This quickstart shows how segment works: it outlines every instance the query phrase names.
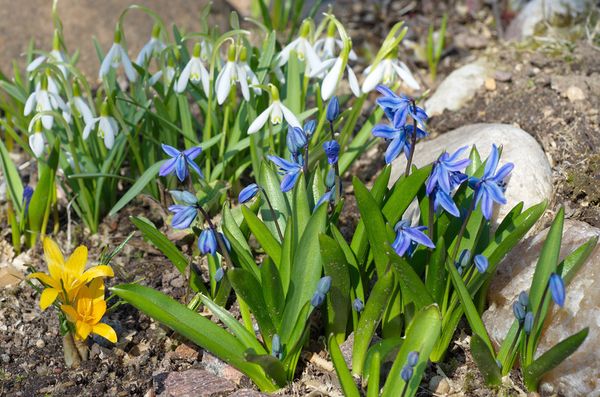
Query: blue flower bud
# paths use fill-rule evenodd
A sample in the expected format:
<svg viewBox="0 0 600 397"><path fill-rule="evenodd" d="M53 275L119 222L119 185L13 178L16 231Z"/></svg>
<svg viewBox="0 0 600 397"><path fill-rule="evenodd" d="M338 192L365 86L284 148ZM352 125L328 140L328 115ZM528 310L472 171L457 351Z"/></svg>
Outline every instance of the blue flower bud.
<svg viewBox="0 0 600 397"><path fill-rule="evenodd" d="M324 301L326 297L325 296L325 295L317 291L313 296L311 299L311 305L316 308L317 307L321 305Z"/></svg>
<svg viewBox="0 0 600 397"><path fill-rule="evenodd" d="M335 185L336 174L334 168L330 168L327 174L325 181L325 185L326 185L328 189L332 189Z"/></svg>
<svg viewBox="0 0 600 397"><path fill-rule="evenodd" d="M558 306L563 307L565 300L565 287L564 282L561 276L556 273L552 273L550 277L549 283L550 289L551 294L554 301Z"/></svg>
<svg viewBox="0 0 600 397"><path fill-rule="evenodd" d="M518 298L518 302L524 307L527 307L529 303L529 300L527 292L523 291L519 294Z"/></svg>
<svg viewBox="0 0 600 397"><path fill-rule="evenodd" d="M316 121L314 120L310 120L306 122L303 127L304 133L308 136L306 137L311 137L315 130L316 126Z"/></svg>
<svg viewBox="0 0 600 397"><path fill-rule="evenodd" d="M219 236L220 236L228 252L231 251L231 245L228 239L227 238L223 233L219 232ZM220 247L218 247L219 249L220 251Z"/></svg>
<svg viewBox="0 0 600 397"><path fill-rule="evenodd" d="M356 298L353 302L352 306L355 311L359 313L363 311L364 309L364 303L358 298Z"/></svg>
<svg viewBox="0 0 600 397"><path fill-rule="evenodd" d="M272 349L272 356L277 357L275 358L281 359L282 353L282 348L281 344L280 337L278 334L274 334L273 336L271 345Z"/></svg>
<svg viewBox="0 0 600 397"><path fill-rule="evenodd" d="M323 148L328 159L329 164L333 164L337 163L340 149L340 146L338 142L334 140L330 140L323 143Z"/></svg>
<svg viewBox="0 0 600 397"><path fill-rule="evenodd" d="M530 333L533 326L534 318L533 312L529 311L530 312L527 312L524 320L523 327L526 334L528 334Z"/></svg>
<svg viewBox="0 0 600 397"><path fill-rule="evenodd" d="M217 242L214 233L211 229L204 229L200 234L198 240L198 247L201 253L205 255L209 253L213 255L217 252Z"/></svg>
<svg viewBox="0 0 600 397"><path fill-rule="evenodd" d="M488 267L489 263L487 258L483 255L480 254L475 256L474 261L477 269L479 273L485 273Z"/></svg>
<svg viewBox="0 0 600 397"><path fill-rule="evenodd" d="M24 213L27 214L29 205L34 192L34 190L31 186L27 185L26 185L23 191L23 197L22 201L24 205Z"/></svg>
<svg viewBox="0 0 600 397"><path fill-rule="evenodd" d="M331 286L331 277L329 276L325 276L320 279L317 287L317 291L322 294L326 294L328 293Z"/></svg>
<svg viewBox="0 0 600 397"><path fill-rule="evenodd" d="M413 368L409 365L408 364L404 366L401 372L401 377L404 381L405 382L409 382L412 377L413 373Z"/></svg>
<svg viewBox="0 0 600 397"><path fill-rule="evenodd" d="M410 367L414 367L417 365L419 358L419 352L415 351L411 351L408 355L407 360L408 365L412 366Z"/></svg>
<svg viewBox="0 0 600 397"><path fill-rule="evenodd" d="M286 141L289 152L293 154L297 153L305 147L307 143L307 138L301 128L289 126L288 129L287 139Z"/></svg>
<svg viewBox="0 0 600 397"><path fill-rule="evenodd" d="M516 319L521 323L524 319L526 314L525 310L521 304L518 301L513 303L512 307L513 309L513 313Z"/></svg>
<svg viewBox="0 0 600 397"><path fill-rule="evenodd" d="M223 279L224 275L224 269L221 267L219 267L216 271L214 277L214 278L216 282L220 282Z"/></svg>
<svg viewBox="0 0 600 397"><path fill-rule="evenodd" d="M238 199L239 203L242 204L247 202L253 198L255 197L259 190L259 186L255 183L252 183L240 191Z"/></svg>
<svg viewBox="0 0 600 397"><path fill-rule="evenodd" d="M339 102L337 96L333 96L330 100L327 107L326 113L326 117L327 119L330 123L334 121L338 118L340 110L339 107Z"/></svg>

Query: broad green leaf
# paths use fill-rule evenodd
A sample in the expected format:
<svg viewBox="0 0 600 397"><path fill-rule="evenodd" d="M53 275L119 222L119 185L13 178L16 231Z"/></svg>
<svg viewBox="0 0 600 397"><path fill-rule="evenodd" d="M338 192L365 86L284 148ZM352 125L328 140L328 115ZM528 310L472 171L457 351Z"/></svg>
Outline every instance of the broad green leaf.
<svg viewBox="0 0 600 397"><path fill-rule="evenodd" d="M274 236L264 223L251 211L246 207L242 205L242 212L247 223L255 237L265 251L278 267L281 262L281 246Z"/></svg>
<svg viewBox="0 0 600 397"><path fill-rule="evenodd" d="M399 282L403 298L406 298L410 301L414 302L416 309L419 310L434 303L433 299L427 290L421 279L415 272L411 265L403 258L399 256L391 249L390 249L387 254L388 259L396 273L396 278ZM405 306L408 302L404 302Z"/></svg>
<svg viewBox="0 0 600 397"><path fill-rule="evenodd" d="M428 291L435 303L441 304L445 293L447 274L445 269L446 251L445 241L443 237L440 237L436 242L436 247L434 250L428 265L425 284Z"/></svg>
<svg viewBox="0 0 600 397"><path fill-rule="evenodd" d="M267 311L273 321L276 328L278 328L280 323L283 312L285 301L285 297L282 283L278 268L274 264L272 260L265 260L261 266L261 287L266 306Z"/></svg>
<svg viewBox="0 0 600 397"><path fill-rule="evenodd" d="M276 173L263 161L261 167L259 180L259 184L264 190L264 194L266 194L274 208L276 219L273 219L273 216L265 200L261 208L261 217L273 235L277 235L276 227L274 223L275 221L279 222L280 229L285 230L287 220L290 214L290 207L286 195L281 192L280 181Z"/></svg>
<svg viewBox="0 0 600 397"><path fill-rule="evenodd" d="M22 214L23 186L18 170L11 159L8 151L4 143L4 140L0 140L0 156L3 178L6 182L7 188L15 210L18 214Z"/></svg>
<svg viewBox="0 0 600 397"><path fill-rule="evenodd" d="M31 198L28 212L29 224L29 228L35 233L41 233L42 235L46 232L42 228L44 224L44 220L48 217L51 203L56 194L55 177L59 159L59 142L57 141L50 153L47 163L39 163L39 181Z"/></svg>
<svg viewBox="0 0 600 397"><path fill-rule="evenodd" d="M300 176L293 191L292 205L293 203L292 218L295 228L295 233L297 236L301 236L305 229L311 214L307 198L307 194L304 175L300 175Z"/></svg>
<svg viewBox="0 0 600 397"><path fill-rule="evenodd" d="M281 362L276 358L271 355L267 354L259 355L248 352L245 356L246 360L250 362L255 363L261 366L266 373L278 386L283 387L286 385L287 381L286 372L284 367Z"/></svg>
<svg viewBox="0 0 600 397"><path fill-rule="evenodd" d="M114 215L132 200L153 180L155 179L159 172L160 168L167 160L163 160L151 166L143 173L131 187L112 208L107 216L112 216Z"/></svg>
<svg viewBox="0 0 600 397"><path fill-rule="evenodd" d="M360 393L355 383L351 373L347 366L340 348L336 339L336 337L332 332L328 339L328 346L332 361L345 397L360 397Z"/></svg>
<svg viewBox="0 0 600 397"><path fill-rule="evenodd" d="M501 370L488 346L479 335L473 334L471 337L470 347L473 358L483 377L486 384L492 386L492 385L497 386L501 385L502 381Z"/></svg>
<svg viewBox="0 0 600 397"><path fill-rule="evenodd" d="M414 170L408 177L401 177L391 188L391 192L387 198L382 210L383 213L388 222L392 225L398 222L408 207L414 199L428 177L431 171L432 166L429 165L422 168Z"/></svg>
<svg viewBox="0 0 600 397"><path fill-rule="evenodd" d="M285 87L286 91L285 96L286 94L285 102L286 106L295 114L300 114L302 110L301 105L302 93L301 82L301 74L303 70L303 65L299 60L296 50L290 51L287 66L287 74Z"/></svg>

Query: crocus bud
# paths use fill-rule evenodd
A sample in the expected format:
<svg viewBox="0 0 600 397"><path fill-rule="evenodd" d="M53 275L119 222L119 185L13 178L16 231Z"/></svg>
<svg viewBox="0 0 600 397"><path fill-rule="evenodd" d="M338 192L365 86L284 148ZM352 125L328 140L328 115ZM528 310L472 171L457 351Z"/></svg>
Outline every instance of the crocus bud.
<svg viewBox="0 0 600 397"><path fill-rule="evenodd" d="M481 273L485 273L488 267L489 263L487 258L483 255L480 254L475 256L474 260L476 267L480 274Z"/></svg>
<svg viewBox="0 0 600 397"><path fill-rule="evenodd" d="M240 191L238 198L239 203L242 204L247 202L253 198L255 197L259 190L259 186L255 183L252 183Z"/></svg>
<svg viewBox="0 0 600 397"><path fill-rule="evenodd" d="M327 120L331 123L335 121L338 118L340 110L339 107L339 102L337 96L333 96L330 100L328 104L326 112L326 116Z"/></svg>
<svg viewBox="0 0 600 397"><path fill-rule="evenodd" d="M556 273L552 273L550 277L549 284L551 294L554 301L558 306L563 307L565 300L565 287L564 282L561 276Z"/></svg>
<svg viewBox="0 0 600 397"><path fill-rule="evenodd" d="M363 311L364 309L364 303L358 298L356 298L353 302L352 306L355 311L359 313Z"/></svg>
<svg viewBox="0 0 600 397"><path fill-rule="evenodd" d="M404 382L409 382L412 377L413 373L413 368L409 365L408 364L404 366L401 372L401 378L402 378Z"/></svg>
<svg viewBox="0 0 600 397"><path fill-rule="evenodd" d="M419 358L419 353L416 351L412 351L408 354L407 361L408 365L412 366L410 367L414 367L417 365Z"/></svg>
<svg viewBox="0 0 600 397"><path fill-rule="evenodd" d="M525 317L524 320L523 327L526 334L528 334L530 333L533 326L534 318L533 312L529 311L530 312L527 312Z"/></svg>
<svg viewBox="0 0 600 397"><path fill-rule="evenodd" d="M513 309L513 313L516 319L521 323L524 319L526 314L525 310L521 304L518 301L513 303L512 307Z"/></svg>
<svg viewBox="0 0 600 397"><path fill-rule="evenodd" d="M340 149L340 145L335 140L331 140L323 143L323 148L328 159L328 164L333 164L337 163Z"/></svg>

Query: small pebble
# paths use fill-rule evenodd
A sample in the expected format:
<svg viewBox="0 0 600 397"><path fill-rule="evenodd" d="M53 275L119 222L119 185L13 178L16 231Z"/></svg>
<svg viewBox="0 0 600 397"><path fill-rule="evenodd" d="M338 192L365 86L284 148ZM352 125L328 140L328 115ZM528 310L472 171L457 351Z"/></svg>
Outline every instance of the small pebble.
<svg viewBox="0 0 600 397"><path fill-rule="evenodd" d="M510 82L512 79L512 75L510 72L502 71L496 71L494 75L494 79L501 82Z"/></svg>
<svg viewBox="0 0 600 397"><path fill-rule="evenodd" d="M567 98L572 102L573 102L586 99L585 95L582 89L576 86L571 86L567 88L566 94Z"/></svg>
<svg viewBox="0 0 600 397"><path fill-rule="evenodd" d="M35 346L40 349L44 348L45 347L45 343L44 340L40 339L39 339L35 342Z"/></svg>
<svg viewBox="0 0 600 397"><path fill-rule="evenodd" d="M485 82L485 86L486 90L490 91L494 91L496 88L496 83L495 79L491 78L486 78Z"/></svg>
<svg viewBox="0 0 600 397"><path fill-rule="evenodd" d="M450 386L447 378L442 376L437 375L432 377L429 383L429 389L437 395L447 395L450 391Z"/></svg>

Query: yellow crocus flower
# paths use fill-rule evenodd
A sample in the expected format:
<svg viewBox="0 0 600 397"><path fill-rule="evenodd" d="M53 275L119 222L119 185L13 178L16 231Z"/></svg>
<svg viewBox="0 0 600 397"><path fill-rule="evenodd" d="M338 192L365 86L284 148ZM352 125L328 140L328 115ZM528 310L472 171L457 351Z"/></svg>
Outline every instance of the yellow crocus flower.
<svg viewBox="0 0 600 397"><path fill-rule="evenodd" d="M75 325L75 337L80 340L85 340L91 333L99 335L114 343L117 341L117 336L113 328L104 323L99 323L106 311L106 302L104 299L104 287L102 279L96 278L88 286L84 285L80 288L74 304L70 305L61 304L61 309L67 317L68 321Z"/></svg>
<svg viewBox="0 0 600 397"><path fill-rule="evenodd" d="M44 238L43 243L44 253L48 266L49 274L37 272L28 275L28 279L35 278L41 281L46 287L42 293L40 299L40 306L43 311L58 298L63 304L69 304L73 302L80 288L89 282L100 277L110 277L114 276L112 268L106 265L98 265L85 270L88 256L88 251L86 246L78 246L66 262L61 251L57 244L49 238Z"/></svg>

